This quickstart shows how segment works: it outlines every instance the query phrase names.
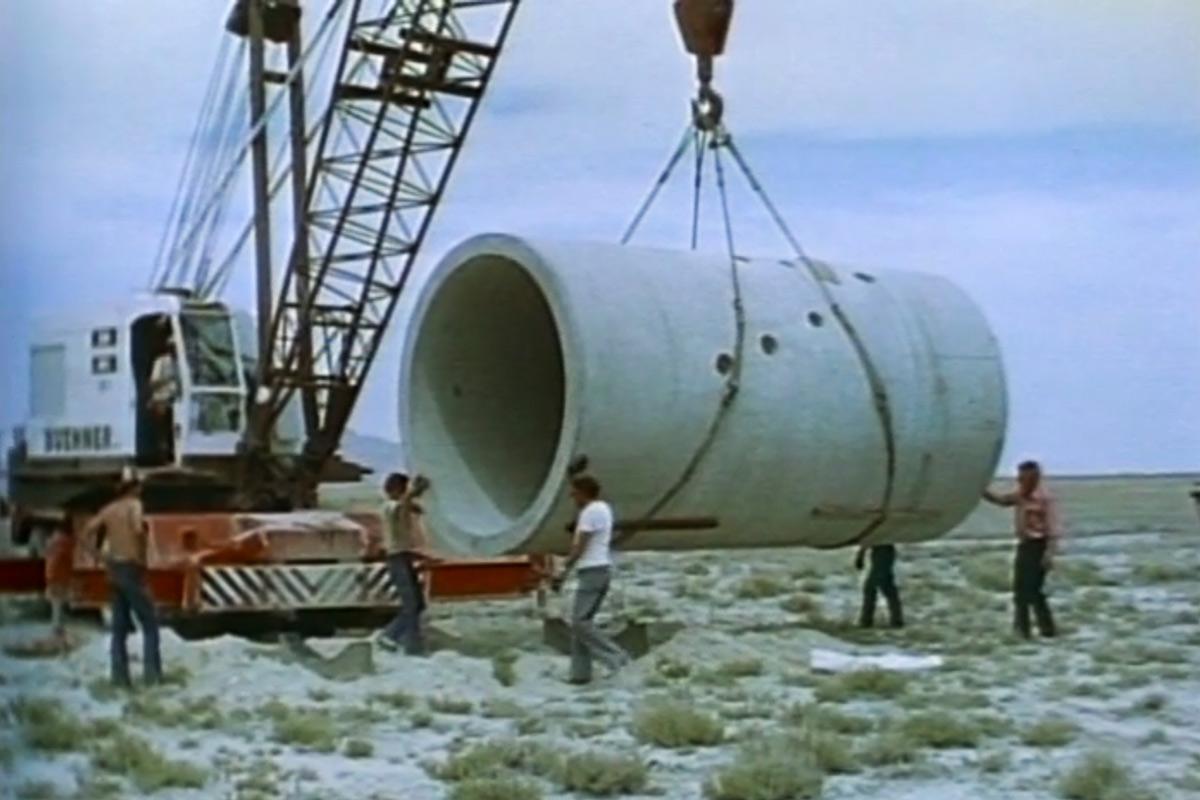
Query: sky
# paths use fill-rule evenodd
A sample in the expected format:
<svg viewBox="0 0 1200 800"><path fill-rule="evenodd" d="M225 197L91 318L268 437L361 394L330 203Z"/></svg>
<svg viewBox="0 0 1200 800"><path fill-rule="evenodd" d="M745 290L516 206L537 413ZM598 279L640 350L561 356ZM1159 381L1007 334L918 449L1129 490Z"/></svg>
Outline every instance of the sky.
<svg viewBox="0 0 1200 800"><path fill-rule="evenodd" d="M1007 369L1011 416L1003 467L1032 456L1059 472L1196 471L1200 469L1200 53L1200 4L1192 0L903 0L761 0L740 3L716 83L727 98L727 123L807 251L830 261L871 269L914 269L948 276L977 300L998 336ZM170 13L147 14L140 3L8 2L0 27L0 343L0 428L18 424L27 407L27 342L32 318L117 298L146 286L223 26L225 2L172 3ZM694 68L680 47L667 0L526 0L419 264L426 270L456 241L478 232L503 231L543 237L616 240L685 124ZM395 437L399 329L389 335L352 425L363 433ZM687 191L683 179L669 188L647 224L645 243L684 246ZM748 195L735 196L735 226L745 255L788 254ZM249 305L252 277L242 268L231 283L229 300ZM721 246L714 217L705 246Z"/></svg>

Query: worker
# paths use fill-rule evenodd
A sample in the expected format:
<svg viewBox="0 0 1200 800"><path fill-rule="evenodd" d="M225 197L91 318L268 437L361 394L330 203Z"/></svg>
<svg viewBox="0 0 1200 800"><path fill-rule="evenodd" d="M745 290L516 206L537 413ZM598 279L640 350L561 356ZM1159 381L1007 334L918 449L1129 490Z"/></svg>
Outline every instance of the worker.
<svg viewBox="0 0 1200 800"><path fill-rule="evenodd" d="M875 609L878 594L882 594L886 600L890 625L894 628L902 628L904 624L902 604L894 573L896 558L896 547L892 543L872 546L863 546L858 549L855 559L855 566L860 572L869 556L870 567L863 582L863 597L860 615L860 627L869 628L874 626Z"/></svg>
<svg viewBox="0 0 1200 800"><path fill-rule="evenodd" d="M396 616L377 636L376 640L384 649L395 650L402 646L407 655L425 655L421 620L426 604L418 569L420 559L426 556L429 542L423 519L423 509L417 500L422 484L419 478L412 480L404 473L391 473L385 480L383 489L385 497L380 514L384 549L390 580L400 603Z"/></svg>
<svg viewBox="0 0 1200 800"><path fill-rule="evenodd" d="M145 573L147 564L148 532L143 515L141 476L131 469L125 468L116 498L105 506L85 527L79 536L87 542L94 542L99 534L103 540L97 549L105 560L111 600L111 680L119 688L131 688L126 640L132 629L135 616L142 635L144 682L148 685L158 685L162 679L158 623L154 606L146 586Z"/></svg>
<svg viewBox="0 0 1200 800"><path fill-rule="evenodd" d="M48 541L44 561L45 596L51 607L51 636L58 646L65 646L67 642L65 617L74 565L76 514L69 511Z"/></svg>
<svg viewBox="0 0 1200 800"><path fill-rule="evenodd" d="M610 588L612 561L611 552L614 518L612 507L601 498L601 485L590 475L577 475L570 480L570 497L578 510L572 542L563 570L554 583L557 589L574 568L577 572L577 585L571 616L571 656L569 682L576 685L586 685L592 681L593 658L598 659L614 674L631 661L630 655L594 625L594 619Z"/></svg>
<svg viewBox="0 0 1200 800"><path fill-rule="evenodd" d="M1056 634L1055 622L1044 593L1045 574L1052 568L1060 547L1061 531L1056 500L1044 485L1041 466L1035 461L1024 461L1018 467L1016 491L999 495L987 489L983 494L984 499L995 505L1014 508L1015 535L1017 540L1013 572L1014 628L1018 635L1026 639L1031 637L1030 611L1032 610L1040 635L1053 638Z"/></svg>
<svg viewBox="0 0 1200 800"><path fill-rule="evenodd" d="M174 462L174 406L180 395L179 377L174 345L168 328L165 334L162 348L152 364L149 382L149 399L148 404L151 416L158 463L167 464Z"/></svg>

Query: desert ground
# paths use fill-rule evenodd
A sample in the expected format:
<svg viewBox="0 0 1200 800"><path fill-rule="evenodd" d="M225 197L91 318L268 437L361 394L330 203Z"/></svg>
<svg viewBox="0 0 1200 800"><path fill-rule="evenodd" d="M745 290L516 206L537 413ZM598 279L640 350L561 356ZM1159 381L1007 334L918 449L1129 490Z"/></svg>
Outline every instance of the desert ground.
<svg viewBox="0 0 1200 800"><path fill-rule="evenodd" d="M78 619L71 630L81 645L66 657L30 659L0 654L0 796L7 798L239 798L526 800L593 796L767 800L794 798L1165 800L1200 797L1200 528L1187 493L1193 477L1067 479L1056 482L1069 530L1066 553L1051 578L1051 599L1063 632L1058 640L1018 642L1009 633L1010 518L999 509L981 508L945 539L902 549L898 571L910 626L864 632L852 625L860 594L851 553L801 550L624 554L607 616L649 622L659 644L626 672L583 689L566 685L566 659L542 644L539 611L531 600L435 606L428 621L441 647L424 660L373 650L373 673L326 678L274 644L224 637L189 643L164 630L168 686L118 695L106 686L107 640L96 623ZM942 655L942 667L908 674L873 670L818 675L809 666L813 647L853 654ZM0 644L20 643L45 631L36 603L8 600L0 610ZM363 639L363 635L309 642L330 656Z"/></svg>

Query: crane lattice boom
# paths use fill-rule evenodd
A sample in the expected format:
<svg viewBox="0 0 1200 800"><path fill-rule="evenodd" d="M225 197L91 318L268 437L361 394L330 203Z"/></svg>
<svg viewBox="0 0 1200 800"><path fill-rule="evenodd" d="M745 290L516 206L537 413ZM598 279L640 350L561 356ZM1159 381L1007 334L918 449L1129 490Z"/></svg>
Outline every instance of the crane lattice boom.
<svg viewBox="0 0 1200 800"><path fill-rule="evenodd" d="M364 15L362 0L355 0L329 107L325 115L308 188L307 213L308 241L295 243L272 319L264 401L249 440L265 443L270 426L298 391L304 402L307 442L298 482L313 487L322 465L333 455L378 349L491 76L520 0L399 0L378 18Z"/></svg>

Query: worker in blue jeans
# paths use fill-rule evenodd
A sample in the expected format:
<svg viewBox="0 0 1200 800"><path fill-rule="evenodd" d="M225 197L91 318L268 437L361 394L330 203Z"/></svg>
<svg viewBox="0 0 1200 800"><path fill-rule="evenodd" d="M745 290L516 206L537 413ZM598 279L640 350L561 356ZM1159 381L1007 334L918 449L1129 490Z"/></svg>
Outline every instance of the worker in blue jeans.
<svg viewBox="0 0 1200 800"><path fill-rule="evenodd" d="M614 523L613 508L601 498L601 485L590 475L575 475L570 482L570 496L578 511L574 525L572 543L561 574L554 583L556 589L560 589L567 575L574 569L577 575L577 585L571 616L571 655L568 682L574 685L587 685L593 680L593 660L599 660L613 675L631 662L629 654L595 625L595 618L610 589L613 558L611 551Z"/></svg>
<svg viewBox="0 0 1200 800"><path fill-rule="evenodd" d="M889 624L894 628L904 628L903 608L895 577L896 547L891 544L859 547L855 559L855 568L861 571L869 559L869 568L863 583L863 597L859 623L861 627L870 628L874 626L877 596L882 594L888 606Z"/></svg>
<svg viewBox="0 0 1200 800"><path fill-rule="evenodd" d="M159 627L154 606L145 583L147 557L148 531L144 522L140 479L135 473L127 472L118 491L117 498L104 507L85 527L83 540L94 543L98 535L103 538L98 548L106 563L111 602L111 640L110 644L111 680L118 687L131 688L126 639L134 629L134 617L142 633L144 681L147 685L158 685L162 679Z"/></svg>
<svg viewBox="0 0 1200 800"><path fill-rule="evenodd" d="M420 619L426 604L417 566L428 547L428 536L423 525L423 510L415 498L423 488L423 483L419 476L413 480L403 473L393 473L386 478L384 486L385 500L381 509L381 526L389 576L400 605L396 616L375 639L384 649L393 650L403 647L407 655L424 655L425 651Z"/></svg>

